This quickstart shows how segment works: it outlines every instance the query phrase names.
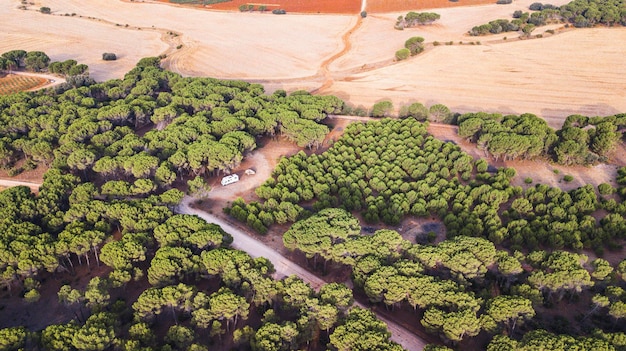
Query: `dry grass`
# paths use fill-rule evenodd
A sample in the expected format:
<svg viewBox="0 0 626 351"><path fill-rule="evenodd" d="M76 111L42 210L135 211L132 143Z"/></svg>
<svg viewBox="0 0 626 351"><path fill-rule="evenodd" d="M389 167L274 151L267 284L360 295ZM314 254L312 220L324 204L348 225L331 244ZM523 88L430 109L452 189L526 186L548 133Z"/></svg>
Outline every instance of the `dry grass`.
<svg viewBox="0 0 626 351"><path fill-rule="evenodd" d="M626 46L618 44L626 41L626 28L577 29L539 39L515 40L516 34L510 33L484 37L469 37L466 33L471 27L499 18L509 18L514 10L525 9L535 0L518 0L510 5L490 5L436 9L442 15L437 24L398 31L392 28L397 16L406 12L370 15L355 29L358 15L295 15L276 16L269 14L208 11L141 1L127 2L104 0L40 0L31 6L32 11L18 10L19 1L11 0L0 4L0 28L7 34L0 45L0 51L19 48L46 51L55 60L74 58L89 65L93 76L99 80L121 77L142 57L168 53L166 67L183 74L249 80L265 84L268 91L306 89L339 96L351 103L368 107L383 99L391 99L396 107L416 101L428 104L442 103L459 112L486 110L507 113L532 112L547 119L551 126L558 128L568 114L605 115L626 111L626 81L618 73L626 70ZM394 53L410 36L424 36L427 43L452 41L454 45L429 46L425 53L401 63L393 62ZM117 53L120 60L113 62L102 62L99 57L104 51ZM350 47L345 54L321 65L346 47L341 37L347 33ZM46 17L35 11L41 6L49 6L54 14ZM482 45L459 45L460 40L465 43L480 41ZM538 35L553 26L537 28ZM556 6L569 0L559 0Z"/></svg>

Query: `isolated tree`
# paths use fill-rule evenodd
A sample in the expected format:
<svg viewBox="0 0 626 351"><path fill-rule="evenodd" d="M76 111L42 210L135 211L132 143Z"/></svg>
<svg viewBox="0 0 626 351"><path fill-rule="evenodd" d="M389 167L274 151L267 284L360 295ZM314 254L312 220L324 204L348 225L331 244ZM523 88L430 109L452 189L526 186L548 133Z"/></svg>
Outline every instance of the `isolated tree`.
<svg viewBox="0 0 626 351"><path fill-rule="evenodd" d="M490 300L487 305L488 306L486 312L496 323L503 325L507 328L508 335L511 335L519 323L530 318L534 317L535 313L531 301L523 297L515 296L509 296L501 295Z"/></svg>
<svg viewBox="0 0 626 351"><path fill-rule="evenodd" d="M382 101L373 105L371 113L372 118L373 117L385 117L389 116L390 113L393 108L393 104L389 101Z"/></svg>
<svg viewBox="0 0 626 351"><path fill-rule="evenodd" d="M397 51L396 50L395 56L396 60L400 61L403 60L407 59L411 54L410 50L408 48L404 48Z"/></svg>
<svg viewBox="0 0 626 351"><path fill-rule="evenodd" d="M420 37L412 37L408 39L407 39L405 43L405 48L409 50L411 55L412 56L416 55L420 53L424 50L424 44L423 46L424 38Z"/></svg>
<svg viewBox="0 0 626 351"><path fill-rule="evenodd" d="M117 58L116 54L112 53L106 53L106 52L102 54L102 60L107 61L113 61L117 60Z"/></svg>

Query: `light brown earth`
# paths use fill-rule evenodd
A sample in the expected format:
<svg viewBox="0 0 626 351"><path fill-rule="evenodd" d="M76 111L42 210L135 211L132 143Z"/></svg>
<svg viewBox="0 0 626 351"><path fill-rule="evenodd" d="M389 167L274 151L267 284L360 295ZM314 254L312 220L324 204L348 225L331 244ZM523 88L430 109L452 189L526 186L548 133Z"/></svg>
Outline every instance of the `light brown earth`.
<svg viewBox="0 0 626 351"><path fill-rule="evenodd" d="M271 14L210 11L151 2L122 2L118 0L37 0L25 10L19 10L20 0L0 2L0 31L3 35L0 52L17 48L46 51L54 60L73 58L89 65L93 77L99 80L122 77L141 57L169 54L164 66L186 75L198 75L250 80L265 84L268 91L306 89L340 96L350 103L367 107L383 99L391 99L396 107L416 101L428 104L442 103L459 112L484 110L511 113L531 112L546 118L552 127L558 127L568 114L605 115L626 111L626 78L618 73L626 71L626 46L618 44L626 41L626 28L575 29L548 36L544 31L555 26L537 28L534 34L546 34L543 39L516 40L516 32L484 37L470 37L465 34L471 27L499 18L509 18L514 10L525 9L533 0L517 0L511 5L489 5L436 9L442 18L436 24L398 31L393 28L396 17L410 10L385 14L371 14L357 27L359 15ZM393 62L394 54L410 36L426 37L427 51L402 63ZM120 59L112 63L99 60L104 51L116 53ZM36 12L42 6L51 7L53 15L44 15ZM454 45L431 46L433 41L443 43L452 41ZM480 40L481 45L466 44ZM557 5L568 1L558 0Z"/></svg>
<svg viewBox="0 0 626 351"><path fill-rule="evenodd" d="M595 187L602 183L608 183L617 188L616 177L618 168L626 165L623 159L626 150L621 146L615 152L610 164L600 164L588 167L582 166L564 166L544 161L517 160L513 161L496 161L483 151L476 148L475 144L470 143L457 135L457 127L443 124L430 123L428 130L430 134L439 139L453 142L465 152L475 158L483 158L496 167L508 167L516 169L516 175L511 182L514 186L530 187L538 183L560 188L567 191L589 184ZM574 179L568 183L563 180L564 175L571 175ZM529 177L533 182L529 185L523 181Z"/></svg>

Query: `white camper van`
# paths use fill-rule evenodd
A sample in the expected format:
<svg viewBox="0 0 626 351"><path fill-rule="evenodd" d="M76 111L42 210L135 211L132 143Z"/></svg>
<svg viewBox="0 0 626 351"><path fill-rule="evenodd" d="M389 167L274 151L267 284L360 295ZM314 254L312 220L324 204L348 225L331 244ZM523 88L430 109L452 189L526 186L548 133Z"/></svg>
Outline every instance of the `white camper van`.
<svg viewBox="0 0 626 351"><path fill-rule="evenodd" d="M225 186L230 184L235 183L239 181L239 177L237 174L233 174L222 178L221 182L222 186Z"/></svg>

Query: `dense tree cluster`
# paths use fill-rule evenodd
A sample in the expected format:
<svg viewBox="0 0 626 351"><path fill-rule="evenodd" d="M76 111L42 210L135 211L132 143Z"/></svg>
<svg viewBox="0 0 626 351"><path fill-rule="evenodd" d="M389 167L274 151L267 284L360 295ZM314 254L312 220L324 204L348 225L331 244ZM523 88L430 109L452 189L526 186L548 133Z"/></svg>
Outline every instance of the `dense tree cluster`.
<svg viewBox="0 0 626 351"><path fill-rule="evenodd" d="M0 349L101 350L203 350L226 341L236 349L269 350L313 349L348 350L400 350L381 321L369 310L353 307L352 290L335 282L315 290L295 276L273 280L274 266L268 261L228 247L233 238L217 226L190 215L173 214L184 193L171 187L178 180L188 180L189 192L202 199L210 189L204 179L205 175L230 172L256 144L256 136L280 134L303 147L317 148L329 129L317 122L343 109L343 102L334 97L315 97L305 92L264 94L260 85L206 78L184 78L158 68L158 58L143 59L124 79L47 92L23 93L0 98L0 161L4 167L44 164L50 167L36 196L23 186L0 191L0 285L27 303L37 303L44 280L52 274L69 277L78 271L105 264L105 274L79 284L68 278L58 292L59 302L77 317L33 332L21 327L0 329ZM626 206L615 197L612 185L586 186L567 192L540 184L526 189L511 186L512 168L488 172L488 162L474 160L457 146L432 138L420 120L450 118L450 110L441 105L427 108L417 102L401 110L402 119L352 124L332 147L319 155L300 153L280 161L269 180L255 191L264 203L236 200L226 212L263 233L274 223L296 222L283 236L284 245L303 254L316 269L347 268L352 272L353 286L375 305L415 312L421 326L453 346L481 333L495 336L488 346L489 350L589 348L610 350L624 348L626 308L626 260L614 266L602 258L589 261L586 255L559 250L616 246L626 233ZM595 119L571 115L560 131L554 131L533 115L509 116L471 114L459 116L459 133L476 141L495 157L534 157L554 154L560 163L579 163L577 154L564 145L585 144L585 163L594 155L605 156L620 138L623 115ZM437 217L445 224L448 239L436 245L412 244L395 231L383 229L364 236L359 222L350 212L360 212L366 222L396 225L406 216ZM549 319L555 305L578 302L584 314L576 319L578 336L563 335L563 325ZM125 300L116 299L129 285L144 290ZM626 185L625 169L618 171L617 184ZM77 65L70 61L57 64L60 71ZM447 350L441 346L429 346L428 350ZM502 242L511 252L496 248Z"/></svg>
<svg viewBox="0 0 626 351"><path fill-rule="evenodd" d="M428 12L422 12L420 13L411 11L404 16L400 16L398 17L394 27L396 29L401 30L419 25L431 24L440 19L440 15L436 13Z"/></svg>
<svg viewBox="0 0 626 351"><path fill-rule="evenodd" d="M446 224L448 238L458 235L482 236L516 248L536 248L541 246L580 249L584 247L599 249L624 235L621 231L624 222L621 216L626 212L624 205L613 198L599 198L594 188L587 186L567 192L543 185L537 185L524 191L519 187L512 187L508 180L516 173L511 169L504 169L492 174L487 172L487 163L483 160L475 161L452 143L445 143L428 135L425 126L413 119L350 124L343 137L323 154L306 156L303 152L281 160L275 169L272 178L256 190L257 195L266 202L246 204L238 200L226 211L262 233L273 223L283 224L307 214L299 204L312 202L312 209L316 211L331 207L340 207L350 211L360 211L366 222L383 222L393 225L397 224L407 215L422 217L437 216ZM544 128L546 124L528 114L511 120L509 124L521 131ZM602 208L610 212L598 221L590 215ZM541 143L541 133L537 132L528 137ZM551 140L550 135L547 131L543 140ZM466 126L460 132L472 130Z"/></svg>
<svg viewBox="0 0 626 351"><path fill-rule="evenodd" d="M626 293L620 286L624 280L613 274L613 268L606 260L596 259L588 266L586 256L565 251L533 251L526 255L499 250L490 242L484 239L465 236L458 236L434 246L411 244L393 230L378 230L372 235L361 235L358 220L345 210L335 208L323 210L308 218L295 223L282 237L287 249L300 251L313 260L313 266L320 268L317 257L324 259L324 270L328 264L348 266L352 272L354 286L365 293L371 302L383 305L390 309L416 310L425 329L441 336L442 340L455 344L482 331L492 334L505 333L510 336L518 335L516 329L522 328L520 335L536 328L553 327L544 318L534 319L538 311L550 311L549 307L562 301L565 296L570 298L592 294L592 288L605 293L594 296L592 306L583 306L594 319L590 324L581 318L586 328L592 327L611 332L624 332L623 328L600 316L607 312L613 321L626 318ZM581 340L572 337L571 343L585 342L610 347L621 345L619 340L595 335ZM532 333L543 333L543 338L523 336L522 344L531 341L535 345L547 345L563 337L538 330ZM506 340L499 337L495 337L490 348ZM626 262L617 267L626 268ZM518 341L506 339L513 344ZM609 280L615 284L607 286Z"/></svg>
<svg viewBox="0 0 626 351"><path fill-rule="evenodd" d="M20 159L71 170L84 178L93 173L116 182L103 185L105 195L115 197L134 195L146 196L154 187L165 189L178 177L204 175L230 171L240 163L244 154L256 147L255 136L281 134L303 147L319 147L329 128L318 123L329 113L340 112L344 102L334 97L317 97L301 92L288 96L281 90L272 95L264 95L261 85L235 81L221 81L209 78L185 78L158 68L158 59L145 59L122 80L114 80L64 91L57 94L42 92L11 95L0 99L0 165L10 166ZM157 128L140 137L133 131L154 122Z"/></svg>
<svg viewBox="0 0 626 351"><path fill-rule="evenodd" d="M591 164L607 160L608 155L615 149L622 136L620 128L626 124L626 116L620 115L593 118L577 115L571 115L565 121L562 128L556 131L549 127L545 121L532 114L512 115L491 114L481 112L464 114L458 117L457 122L459 126L458 135L476 143L479 149L483 149L495 159L531 159L539 157L549 158L561 164L567 165L582 164Z"/></svg>
<svg viewBox="0 0 626 351"><path fill-rule="evenodd" d="M29 71L38 72L47 68L50 61L50 59L44 52L38 51L32 51L28 52L24 50L11 50L0 55L0 70L6 70L10 71L24 68Z"/></svg>
<svg viewBox="0 0 626 351"><path fill-rule="evenodd" d="M626 13L623 9L624 3L622 0L603 1L595 0L574 0L560 7L556 7L550 4L534 3L530 5L529 9L534 12L530 13L517 10L513 15L514 19L510 21L506 19L498 19L485 24L473 27L469 32L470 35L475 36L522 30L527 36L535 27L545 25L554 22L565 22L573 24L576 27L592 27L599 24L611 26L618 25L626 25Z"/></svg>
<svg viewBox="0 0 626 351"><path fill-rule="evenodd" d="M48 71L51 73L63 75L67 77L78 76L86 74L88 70L88 66L84 64L79 64L76 60L70 59L68 60L51 62L48 66Z"/></svg>
<svg viewBox="0 0 626 351"><path fill-rule="evenodd" d="M260 85L203 78L184 78L158 68L158 59L147 58L123 79L56 91L17 94L0 98L0 130L3 167L11 167L19 163L44 164L50 167L37 194L22 186L0 191L0 284L4 290L27 303L37 303L46 280L54 274L64 281L58 293L58 300L76 319L58 321L37 332L21 327L0 329L0 349L95 350L207 350L207 345L218 345L227 340L238 349L269 350L299 349L313 344L313 349L350 350L400 350L400 346L390 341L386 326L369 311L353 307L352 291L338 282L322 286L318 293L296 276L276 281L271 261L228 248L232 238L219 227L194 216L173 213L185 194L170 187L178 178L189 178L189 192L198 195L208 191L203 175L228 171L241 161L244 153L256 147L256 136L281 134L304 147L318 146L329 129L317 123L327 115L341 110L344 102L334 97L315 97L305 93L263 95ZM75 274L103 264L103 274L82 282ZM144 292L118 299L129 285ZM58 64L59 73L76 66L73 60ZM140 136L137 131L152 124L153 129Z"/></svg>

